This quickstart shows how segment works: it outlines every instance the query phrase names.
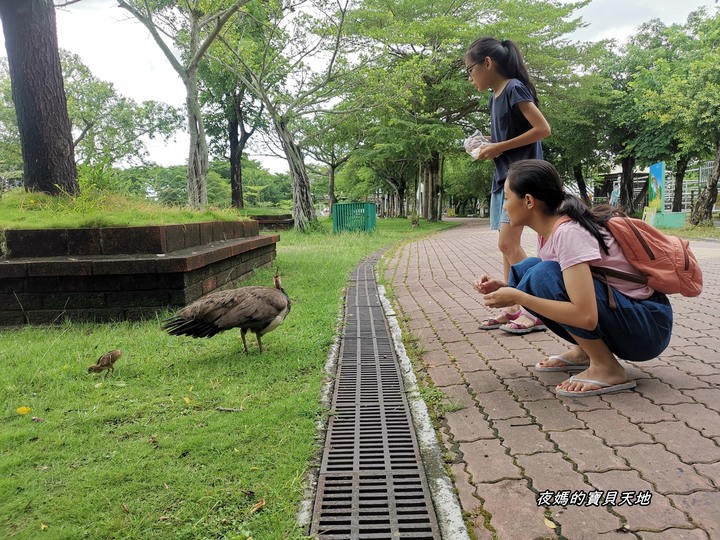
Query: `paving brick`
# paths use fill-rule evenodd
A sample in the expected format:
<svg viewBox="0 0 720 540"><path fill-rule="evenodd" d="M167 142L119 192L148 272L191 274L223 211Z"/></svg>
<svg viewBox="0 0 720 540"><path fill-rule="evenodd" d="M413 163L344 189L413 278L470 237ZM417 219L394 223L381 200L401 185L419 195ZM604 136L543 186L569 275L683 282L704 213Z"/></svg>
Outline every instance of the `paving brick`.
<svg viewBox="0 0 720 540"><path fill-rule="evenodd" d="M583 481L582 474L574 471L571 463L563 459L563 454L557 450L553 452L539 453L531 455L520 455L516 457L518 463L524 470L524 475L532 480L533 489L538 492L549 491L556 492L566 490L574 491L579 490L586 490L590 487Z"/></svg>
<svg viewBox="0 0 720 540"><path fill-rule="evenodd" d="M717 511L720 507L720 491L716 490L710 492L698 492L687 495L674 495L669 497L680 511L686 512L692 516L694 522L702 529L707 532L710 539L720 538L720 512Z"/></svg>
<svg viewBox="0 0 720 540"><path fill-rule="evenodd" d="M454 440L454 436L453 434L446 425L442 424L439 429L439 438L441 445L441 451L444 453L443 458L446 463L456 464L459 463L463 463L462 455L460 454L458 445Z"/></svg>
<svg viewBox="0 0 720 540"><path fill-rule="evenodd" d="M473 318L469 320L457 320L456 322L458 329L462 332L465 337L469 339L473 339L475 334L481 332L478 328L478 322Z"/></svg>
<svg viewBox="0 0 720 540"><path fill-rule="evenodd" d="M510 450L511 455L524 454L532 454L538 452L554 452L555 448L552 442L548 440L538 425L531 423L529 419L512 419L508 420L496 420L493 425L503 445Z"/></svg>
<svg viewBox="0 0 720 540"><path fill-rule="evenodd" d="M505 387L493 371L488 370L486 371L480 371L465 373L465 379L472 390L473 391L478 394L496 391L505 391Z"/></svg>
<svg viewBox="0 0 720 540"><path fill-rule="evenodd" d="M504 419L518 417L526 417L526 413L521 407L518 402L513 399L507 392L500 391L485 393L478 393L476 397L477 402L485 413L491 420Z"/></svg>
<svg viewBox="0 0 720 540"><path fill-rule="evenodd" d="M475 485L471 483L468 475L464 469L464 465L459 464L451 465L451 469L457 488L459 501L465 515L466 523L468 521L477 540L492 540L492 534L484 525L484 517L481 512L481 501L476 495L476 489Z"/></svg>
<svg viewBox="0 0 720 540"><path fill-rule="evenodd" d="M651 438L648 434L641 431L638 426L632 423L626 418L614 410L596 410L598 411L577 412L578 418L585 422L588 428L609 445L627 445L652 442Z"/></svg>
<svg viewBox="0 0 720 540"><path fill-rule="evenodd" d="M715 463L709 464L695 464L694 467L697 472L702 475L709 479L717 488L720 488L720 461Z"/></svg>
<svg viewBox="0 0 720 540"><path fill-rule="evenodd" d="M534 346L535 347L529 348L525 348L516 351L512 351L525 367L534 373L534 366L539 362L547 357L542 351Z"/></svg>
<svg viewBox="0 0 720 540"><path fill-rule="evenodd" d="M597 396L593 396L582 398L566 398L557 396L557 400L558 398L569 411L576 412L585 412L599 410L608 410L611 408L608 402ZM567 379L569 375L565 374L561 377L561 381Z"/></svg>
<svg viewBox="0 0 720 540"><path fill-rule="evenodd" d="M716 387L720 387L720 373L717 374L707 375L700 374L702 375L698 375L698 378L708 383L712 386Z"/></svg>
<svg viewBox="0 0 720 540"><path fill-rule="evenodd" d="M456 442L465 442L474 441L483 438L493 438L495 434L488 423L476 408L472 407L468 407L459 411L447 412L444 416L447 425L453 434Z"/></svg>
<svg viewBox="0 0 720 540"><path fill-rule="evenodd" d="M669 404L688 403L693 402L692 398L685 395L679 390L672 387L657 379L650 378L643 381L637 386L635 391L639 393L656 404L663 405Z"/></svg>
<svg viewBox="0 0 720 540"><path fill-rule="evenodd" d="M681 337L687 338L691 341L699 337L703 337L703 333L694 329L684 326L680 324L674 324L673 333Z"/></svg>
<svg viewBox="0 0 720 540"><path fill-rule="evenodd" d="M464 385L453 386L443 387L441 390L446 397L449 404L455 407L461 407L465 408L470 407L475 408L475 402L469 392L467 387Z"/></svg>
<svg viewBox="0 0 720 540"><path fill-rule="evenodd" d="M702 436L698 431L688 427L682 422L661 422L652 424L641 424L643 431L653 436L657 442L662 443L670 451L678 455L684 463L712 463L720 460L720 449L712 440Z"/></svg>
<svg viewBox="0 0 720 540"><path fill-rule="evenodd" d="M660 379L660 380L678 390L705 388L710 387L707 383L697 378L697 375L688 374L675 367L657 367L652 370L652 376Z"/></svg>
<svg viewBox="0 0 720 540"><path fill-rule="evenodd" d="M539 539L556 538L555 534L545 526L545 508L537 506L535 494L528 487L525 481L508 481L489 484L479 484L477 488L477 494L483 501L483 510L491 514L490 523L496 532L496 538L512 540L517 539Z"/></svg>
<svg viewBox="0 0 720 540"><path fill-rule="evenodd" d="M454 364L443 365L427 368L427 372L432 380L434 385L438 387L453 386L463 383L461 376Z"/></svg>
<svg viewBox="0 0 720 540"><path fill-rule="evenodd" d="M422 317L423 318L412 318L404 325L406 330L413 332L419 329L427 329L431 327L430 322L426 318Z"/></svg>
<svg viewBox="0 0 720 540"><path fill-rule="evenodd" d="M712 348L694 345L690 345L683 348L683 354L688 357L704 362L714 363L718 362L717 350Z"/></svg>
<svg viewBox="0 0 720 540"><path fill-rule="evenodd" d="M678 405L666 405L662 407L675 418L679 420L683 421L706 437L715 437L720 436L720 414L708 408L703 404L682 404Z"/></svg>
<svg viewBox="0 0 720 540"><path fill-rule="evenodd" d="M688 390L684 391L684 393L692 398L696 401L717 412L720 412L720 388L710 388L706 389Z"/></svg>
<svg viewBox="0 0 720 540"><path fill-rule="evenodd" d="M641 531L637 533L639 538L643 540L710 540L705 531L699 528L689 529L683 529L673 528L660 532L651 532Z"/></svg>
<svg viewBox="0 0 720 540"><path fill-rule="evenodd" d="M446 365L452 365L452 360L445 350L437 350L435 351L431 351L423 352L421 358L423 363L428 367L434 367Z"/></svg>
<svg viewBox="0 0 720 540"><path fill-rule="evenodd" d="M437 339L437 336L432 328L428 327L429 328L419 328L412 334L421 341L428 339Z"/></svg>
<svg viewBox="0 0 720 540"><path fill-rule="evenodd" d="M551 439L556 443L560 451L565 453L570 461L574 463L579 471L584 472L594 471L599 472L614 469L624 469L629 468L620 456L616 455L613 448L605 444L603 440L596 436L586 429L574 429L569 431L555 432L550 433Z"/></svg>
<svg viewBox="0 0 720 540"><path fill-rule="evenodd" d="M529 377L530 373L520 361L510 358L494 360L488 362L488 366L502 379L511 379L521 377Z"/></svg>
<svg viewBox="0 0 720 540"><path fill-rule="evenodd" d="M689 358L686 356L679 356L666 359L669 365L689 375L696 377L702 375L715 375L720 374L720 367L716 364L705 361L696 360L695 358ZM718 355L718 352L712 353Z"/></svg>
<svg viewBox="0 0 720 540"><path fill-rule="evenodd" d="M485 339L481 342L476 340L475 344L478 351L486 360L495 360L509 357L510 355L509 351L494 340L486 335L488 331L483 331Z"/></svg>
<svg viewBox="0 0 720 540"><path fill-rule="evenodd" d="M560 526L562 537L574 540L592 540L601 539L628 540L628 534L617 531L622 525L618 517L610 513L606 507L569 506L565 507L552 507L552 517ZM586 487L586 492L590 489Z"/></svg>
<svg viewBox="0 0 720 540"><path fill-rule="evenodd" d="M473 483L478 484L482 482L495 482L504 479L512 478L520 479L520 471L513 463L512 457L506 454L506 450L497 439L482 439L472 442L460 443L459 448L463 455L463 459L467 465L466 470L471 475Z"/></svg>
<svg viewBox="0 0 720 540"><path fill-rule="evenodd" d="M533 369L532 368L533 375L537 378L539 382L543 384L548 391L552 393L554 399L559 402L562 403L556 396L555 391L557 385L566 380L571 375L566 372L539 372ZM603 407L608 408L600 399L591 401L599 403ZM575 402L580 403L580 400L574 400ZM586 410L587 406L582 409Z"/></svg>
<svg viewBox="0 0 720 540"><path fill-rule="evenodd" d="M592 486L605 493L604 499L608 492L617 491L618 495L617 499L618 503L612 510L627 520L626 527L632 530L645 529L643 530L660 531L671 527L684 528L691 526L684 513L672 507L668 498L654 491L651 485L639 476L637 471L611 471L600 473L588 473L587 477ZM651 493L650 503L646 505L633 504L632 506L625 504L619 505L623 493ZM634 496L632 500L637 500Z"/></svg>
<svg viewBox="0 0 720 540"><path fill-rule="evenodd" d="M643 477L651 482L659 492L664 494L673 493L688 493L698 490L705 490L712 489L711 483L696 473L692 466L681 462L676 455L669 452L660 444L645 444L628 447L617 447L617 453L628 461L631 467L639 471Z"/></svg>
<svg viewBox="0 0 720 540"><path fill-rule="evenodd" d="M516 398L526 403L539 400L550 400L557 402L556 396L547 389L546 385L533 378L518 378L504 381L510 392L514 394Z"/></svg>
<svg viewBox="0 0 720 540"><path fill-rule="evenodd" d="M490 368L486 362L469 343L464 342L462 343L455 343L450 351L459 369L466 373L479 370L489 370Z"/></svg>
<svg viewBox="0 0 720 540"><path fill-rule="evenodd" d="M465 335L456 328L454 326L453 328L443 329L437 329L435 330L439 339L445 344L457 342L463 342L465 339Z"/></svg>
<svg viewBox="0 0 720 540"><path fill-rule="evenodd" d="M669 413L665 411L640 394L633 392L624 392L622 393L614 394L603 396L602 399L610 404L612 408L618 411L624 416L628 417L632 423L645 422L650 422L662 420L674 420L673 416Z"/></svg>
<svg viewBox="0 0 720 540"><path fill-rule="evenodd" d="M548 399L546 400L532 401L524 403L525 408L529 410L530 414L535 417L538 423L542 426L544 431L563 431L575 428L585 428L584 424L559 401L556 399Z"/></svg>

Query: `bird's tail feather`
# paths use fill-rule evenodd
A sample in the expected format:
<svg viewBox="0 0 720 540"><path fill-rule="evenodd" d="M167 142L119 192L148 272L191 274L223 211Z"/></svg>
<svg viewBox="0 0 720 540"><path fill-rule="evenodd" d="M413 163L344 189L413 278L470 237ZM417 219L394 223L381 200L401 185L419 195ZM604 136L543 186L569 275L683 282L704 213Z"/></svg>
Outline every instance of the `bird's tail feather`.
<svg viewBox="0 0 720 540"><path fill-rule="evenodd" d="M196 320L186 320L180 317L173 317L165 321L161 328L172 335L186 335L196 338L207 337L211 337L219 333L220 329L216 326L210 323Z"/></svg>

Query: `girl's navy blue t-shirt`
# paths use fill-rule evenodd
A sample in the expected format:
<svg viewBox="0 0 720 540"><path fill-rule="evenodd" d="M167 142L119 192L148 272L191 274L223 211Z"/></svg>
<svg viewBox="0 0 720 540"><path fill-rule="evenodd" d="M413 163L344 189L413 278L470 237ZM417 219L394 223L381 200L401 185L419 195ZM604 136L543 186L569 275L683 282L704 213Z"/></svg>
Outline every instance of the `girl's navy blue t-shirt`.
<svg viewBox="0 0 720 540"><path fill-rule="evenodd" d="M514 138L533 128L519 109L515 107L520 102L534 102L534 98L528 88L520 81L516 79L510 79L497 99L491 94L489 105L491 116L491 142L501 142ZM543 155L540 141L528 145L519 147L505 152L494 159L495 169L492 187L492 193L502 190L509 166L514 162L524 159L542 159Z"/></svg>

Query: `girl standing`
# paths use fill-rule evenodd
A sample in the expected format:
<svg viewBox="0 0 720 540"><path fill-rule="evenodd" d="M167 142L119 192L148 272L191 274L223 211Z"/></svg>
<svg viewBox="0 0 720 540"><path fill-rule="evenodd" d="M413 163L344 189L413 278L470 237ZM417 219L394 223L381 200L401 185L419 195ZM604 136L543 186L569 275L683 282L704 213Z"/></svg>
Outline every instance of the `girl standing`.
<svg viewBox="0 0 720 540"><path fill-rule="evenodd" d="M513 226L528 226L539 234L538 258L527 258L512 267L509 281L503 282L483 275L476 283L476 288L483 293L486 306L497 308L520 304L543 319L550 330L575 345L569 351L536 364L537 371L582 371L557 386L556 394L567 397L581 397L611 393L634 388L636 382L628 381L625 370L616 357L633 361L646 361L659 355L669 345L674 315L667 297L644 284L613 278L599 279L592 274L591 265L639 275L626 259L620 247L604 225L616 213L611 207L590 209L577 198L564 192L562 181L552 164L542 160L523 160L511 166L505 182L505 209Z"/></svg>
<svg viewBox="0 0 720 540"><path fill-rule="evenodd" d="M476 159L490 159L494 161L495 169L491 192L490 217L491 229L500 231L498 246L502 254L506 281L511 266L527 257L520 243L523 227L510 227L508 216L503 209L503 187L509 166L516 161L524 159L543 159L540 141L551 134L550 126L538 107L538 100L535 88L526 69L522 55L516 44L510 40L502 41L489 37L484 37L471 44L465 55L466 70L471 83L480 92L492 89L489 105L491 116L491 143L481 146ZM502 311L499 316L482 321L480 329L500 328L508 332L520 334L547 329L541 321L513 304Z"/></svg>

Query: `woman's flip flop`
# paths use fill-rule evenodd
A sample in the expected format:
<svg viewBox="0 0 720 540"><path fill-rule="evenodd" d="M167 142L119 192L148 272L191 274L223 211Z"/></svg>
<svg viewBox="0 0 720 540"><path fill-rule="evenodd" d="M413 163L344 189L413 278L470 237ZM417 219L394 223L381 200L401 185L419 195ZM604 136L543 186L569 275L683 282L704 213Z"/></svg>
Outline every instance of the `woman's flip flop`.
<svg viewBox="0 0 720 540"><path fill-rule="evenodd" d="M573 371L583 371L589 367L589 364L579 364L574 362L559 355L550 355L547 360L554 360L564 363L560 366L543 366L540 362L535 365L536 371L543 372Z"/></svg>
<svg viewBox="0 0 720 540"><path fill-rule="evenodd" d="M600 381L588 379L583 379L572 376L568 381L591 384L601 387L597 389L586 391L570 391L557 388L555 390L556 395L563 397L588 397L614 393L635 388L637 383L634 381L630 381L613 385Z"/></svg>

